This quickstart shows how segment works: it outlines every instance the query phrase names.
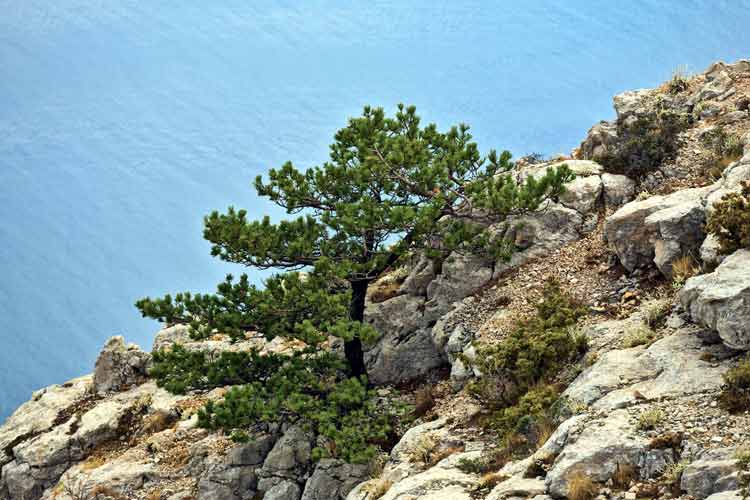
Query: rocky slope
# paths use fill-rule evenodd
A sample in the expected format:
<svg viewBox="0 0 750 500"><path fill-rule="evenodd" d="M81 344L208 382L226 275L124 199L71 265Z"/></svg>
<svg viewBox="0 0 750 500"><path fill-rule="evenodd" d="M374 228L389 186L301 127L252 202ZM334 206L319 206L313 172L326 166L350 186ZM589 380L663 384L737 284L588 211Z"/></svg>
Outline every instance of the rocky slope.
<svg viewBox="0 0 750 500"><path fill-rule="evenodd" d="M35 392L0 428L0 500L162 499L373 500L544 498L646 498L683 496L717 499L740 497L735 451L750 443L750 414L729 414L717 403L725 374L750 347L750 250L741 250L721 258L716 241L706 235L703 223L717 201L750 177L750 61L729 65L717 63L702 74L654 89L628 92L613 99L619 120L595 125L573 157L544 163L518 165L518 177L537 175L553 163L565 161L577 175L564 195L535 213L491 226L492 231L514 242L517 251L509 262L489 262L473 256L451 256L438 266L424 259L381 278L369 296L366 317L384 335L366 354L370 377L381 386L429 381L436 404L377 465L352 465L331 459L312 461L313 438L301 428L269 425L250 442L236 445L227 436L197 428L196 410L207 401L221 399L224 389L173 396L147 378L151 355L117 337L105 344L93 374ZM536 451L485 474L466 466L484 458L493 445L492 435L476 424L482 408L464 387L478 372L466 362L476 355L476 345L501 341L517 319L529 315L538 301L542 282L553 276L589 309L579 328L590 341L585 366L563 393L568 410ZM675 153L637 180L604 167L606 159L630 146L623 125L653 115L656 108L690 118L679 134ZM178 341L191 349L215 352L256 347L275 352L295 347L289 344L251 339L234 345L221 336L205 342L190 342L186 328L179 325L157 333L154 350ZM682 282L686 255L705 272ZM738 138L732 148L717 147L713 139L720 132L723 141ZM582 476L597 490L581 497ZM644 325L653 325L645 340L631 340L644 333ZM736 159L723 149L740 149ZM670 486L667 476L678 477Z"/></svg>

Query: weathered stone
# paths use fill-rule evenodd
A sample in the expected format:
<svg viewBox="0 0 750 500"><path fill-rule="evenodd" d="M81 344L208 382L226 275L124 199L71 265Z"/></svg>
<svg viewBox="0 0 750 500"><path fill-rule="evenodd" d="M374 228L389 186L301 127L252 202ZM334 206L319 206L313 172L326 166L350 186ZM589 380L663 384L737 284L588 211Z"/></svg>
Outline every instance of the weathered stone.
<svg viewBox="0 0 750 500"><path fill-rule="evenodd" d="M329 459L322 459L317 465L312 475L305 485L302 500L344 500L350 491L359 483L367 479L369 472L368 466L364 465L349 464L339 460Z"/></svg>
<svg viewBox="0 0 750 500"><path fill-rule="evenodd" d="M603 185L603 191L605 206L608 210L614 210L626 203L632 200L635 196L635 181L623 175L617 175L608 173L604 173L601 177Z"/></svg>
<svg viewBox="0 0 750 500"><path fill-rule="evenodd" d="M703 262L710 265L717 265L721 263L725 257L725 256L721 254L721 246L717 237L713 234L709 234L700 247L700 257Z"/></svg>
<svg viewBox="0 0 750 500"><path fill-rule="evenodd" d="M750 278L750 250L739 250L725 259L714 272L690 278L678 294L682 304L695 322L717 331L723 342L732 349L750 350Z"/></svg>
<svg viewBox="0 0 750 500"><path fill-rule="evenodd" d="M577 177L565 186L565 190L560 197L560 203L566 207L573 209L583 214L589 213L596 209L600 202L602 194L603 184L602 179L597 175Z"/></svg>
<svg viewBox="0 0 750 500"><path fill-rule="evenodd" d="M700 499L706 498L715 493L733 490L738 488L738 475L736 461L733 457L735 449L719 449L710 451L686 467L682 473L680 486L691 496Z"/></svg>
<svg viewBox="0 0 750 500"><path fill-rule="evenodd" d="M415 296L426 296L427 292L427 287L431 281L435 279L436 275L435 263L430 259L422 254L419 259L411 270L399 289L399 293L409 294Z"/></svg>
<svg viewBox="0 0 750 500"><path fill-rule="evenodd" d="M680 396L718 389L722 382L722 375L727 370L726 366L717 366L702 359L702 354L721 349L721 346L703 346L701 341L692 330L684 330L659 340L646 349L642 346L627 349L613 350L602 354L596 363L580 374L563 394L569 398L597 408L608 409L625 407L636 402L636 394L649 399L671 396Z"/></svg>
<svg viewBox="0 0 750 500"><path fill-rule="evenodd" d="M59 416L78 401L86 397L92 386L92 379L90 375L74 379L62 385L54 385L38 391L33 394L32 399L19 407L6 421L0 428L0 467L14 458L7 452L13 447L40 434L49 430L56 424Z"/></svg>
<svg viewBox="0 0 750 500"><path fill-rule="evenodd" d="M275 485L266 492L263 496L263 500L300 500L301 490L298 484L292 481L284 481Z"/></svg>
<svg viewBox="0 0 750 500"><path fill-rule="evenodd" d="M620 465L628 465L639 469L643 478L656 473L658 468L671 461L672 450L649 450L649 439L639 435L625 410L617 410L610 413L604 418L586 423L573 441L566 444L554 462L545 479L549 493L556 497L565 497L568 493L568 481L572 474L580 472L599 483L604 483L612 477ZM652 465L658 461L659 467Z"/></svg>
<svg viewBox="0 0 750 500"><path fill-rule="evenodd" d="M669 256L674 257L674 244L679 245L679 252L684 254L697 249L705 236L702 227L704 219L703 202L712 187L681 190L666 196L653 196L644 200L631 202L623 206L608 218L605 225L605 237L610 247L617 255L623 266L630 271L653 264L655 254L655 246L659 240L672 243L671 247L662 243L664 251L669 251ZM663 252L659 259L664 273L671 273L671 261Z"/></svg>
<svg viewBox="0 0 750 500"><path fill-rule="evenodd" d="M544 480L533 478L525 478L521 475L517 475L503 481L494 488L486 498L486 500L497 500L512 497L530 498L539 495L543 495L546 491L546 486Z"/></svg>
<svg viewBox="0 0 750 500"><path fill-rule="evenodd" d="M151 360L151 355L143 351L135 344L126 345L122 336L113 336L105 344L96 362L93 381L95 392L102 393L122 390L146 379L147 370Z"/></svg>
<svg viewBox="0 0 750 500"><path fill-rule="evenodd" d="M260 491L268 491L274 486L287 480L294 481L302 481L305 476L311 461L311 436L300 427L295 425L289 428L275 444L266 458L259 474L260 479L258 485Z"/></svg>

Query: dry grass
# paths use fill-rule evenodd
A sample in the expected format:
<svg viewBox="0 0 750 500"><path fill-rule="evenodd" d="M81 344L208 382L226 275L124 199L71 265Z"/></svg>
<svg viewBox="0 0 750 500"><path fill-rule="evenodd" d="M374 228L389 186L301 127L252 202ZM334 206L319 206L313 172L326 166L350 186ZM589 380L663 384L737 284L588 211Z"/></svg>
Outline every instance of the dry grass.
<svg viewBox="0 0 750 500"><path fill-rule="evenodd" d="M646 325L644 324L633 328L634 329L629 330L623 339L622 344L623 348L630 348L642 345L650 345L655 341L656 335L654 331Z"/></svg>
<svg viewBox="0 0 750 500"><path fill-rule="evenodd" d="M598 493L599 487L592 481L588 475L580 471L575 471L568 479L568 494L567 496L569 500L593 500Z"/></svg>
<svg viewBox="0 0 750 500"><path fill-rule="evenodd" d="M411 462L428 464L430 463L433 452L438 444L436 436L432 433L425 433L419 437L412 448L408 451L408 455Z"/></svg>
<svg viewBox="0 0 750 500"><path fill-rule="evenodd" d="M661 326L665 321L667 316L671 310L672 306L672 301L667 298L658 298L647 301L642 307L644 321L650 328L655 329Z"/></svg>
<svg viewBox="0 0 750 500"><path fill-rule="evenodd" d="M399 295L399 290L401 286L401 283L395 282L390 282L373 289L370 293L369 300L373 303L380 303L395 297Z"/></svg>
<svg viewBox="0 0 750 500"><path fill-rule="evenodd" d="M682 286L689 278L698 274L700 269L695 259L690 255L686 255L679 258L672 263L672 274L674 286Z"/></svg>
<svg viewBox="0 0 750 500"><path fill-rule="evenodd" d="M88 458L81 466L81 470L87 472L96 469L100 467L106 463L106 461L102 455L93 455Z"/></svg>
<svg viewBox="0 0 750 500"><path fill-rule="evenodd" d="M508 479L508 476L499 472L491 472L483 475L480 479L478 483L478 489L483 490L491 490L500 483Z"/></svg>
<svg viewBox="0 0 750 500"><path fill-rule="evenodd" d="M618 463L614 474L612 478L613 486L619 489L626 489L630 487L631 482L635 480L637 476L637 471L635 467L629 464L624 464Z"/></svg>
<svg viewBox="0 0 750 500"><path fill-rule="evenodd" d="M432 466L438 463L448 457L454 454L464 452L464 447L452 446L433 451L430 456L429 465Z"/></svg>
<svg viewBox="0 0 750 500"><path fill-rule="evenodd" d="M393 483L390 479L380 478L369 480L363 489L367 494L367 500L376 500L380 498L386 494L391 488Z"/></svg>

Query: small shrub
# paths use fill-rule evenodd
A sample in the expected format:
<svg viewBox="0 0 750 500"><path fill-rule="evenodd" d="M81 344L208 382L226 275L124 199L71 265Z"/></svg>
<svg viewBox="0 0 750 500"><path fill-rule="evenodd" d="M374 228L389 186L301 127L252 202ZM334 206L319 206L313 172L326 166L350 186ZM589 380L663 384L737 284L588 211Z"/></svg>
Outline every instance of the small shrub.
<svg viewBox="0 0 750 500"><path fill-rule="evenodd" d="M593 500L598 493L599 489L597 485L591 479L588 475L580 471L575 471L568 479L568 491L567 498L570 500Z"/></svg>
<svg viewBox="0 0 750 500"><path fill-rule="evenodd" d="M675 95L680 93L688 89L689 85L688 77L686 72L684 68L677 68L673 73L671 78L667 83L667 89L669 93Z"/></svg>
<svg viewBox="0 0 750 500"><path fill-rule="evenodd" d="M669 465L665 470L662 477L665 482L669 485L671 485L674 489L675 485L679 490L679 485L681 481L682 475L685 469L690 462L686 458L680 461Z"/></svg>
<svg viewBox="0 0 750 500"><path fill-rule="evenodd" d="M470 458L461 458L457 464L457 468L463 472L469 474L479 474L484 472L487 464L486 460L482 458L468 459Z"/></svg>
<svg viewBox="0 0 750 500"><path fill-rule="evenodd" d="M716 204L708 219L706 227L707 232L714 234L718 238L722 254L729 254L739 249L750 248L750 182L746 181L742 183L741 192L730 193L723 196L721 200Z"/></svg>
<svg viewBox="0 0 750 500"><path fill-rule="evenodd" d="M668 299L652 299L643 305L643 314L645 322L649 328L654 329L661 327L664 323L672 307L672 302Z"/></svg>
<svg viewBox="0 0 750 500"><path fill-rule="evenodd" d="M740 490L743 500L747 500L750 496L750 447L744 446L738 449L735 455L737 461L738 475L738 479Z"/></svg>
<svg viewBox="0 0 750 500"><path fill-rule="evenodd" d="M623 174L636 179L643 177L668 160L673 159L680 145L679 134L687 128L689 124L688 115L670 110L662 104L657 104L655 111L617 122L617 131L620 143L601 157L596 159L602 164L607 172L618 174Z"/></svg>
<svg viewBox="0 0 750 500"><path fill-rule="evenodd" d="M739 365L727 371L724 375L724 384L719 399L721 406L729 412L734 413L750 410L750 359L742 362Z"/></svg>
<svg viewBox="0 0 750 500"><path fill-rule="evenodd" d="M637 428L641 430L653 430L663 421L664 417L663 412L657 408L653 408L644 411L639 414Z"/></svg>
<svg viewBox="0 0 750 500"><path fill-rule="evenodd" d="M540 433L549 434L548 426L548 411L559 397L560 391L556 386L542 384L535 387L530 390L520 398L517 404L494 412L488 422L489 426L498 431L503 438L513 432L525 436L535 443L541 441Z"/></svg>
<svg viewBox="0 0 750 500"><path fill-rule="evenodd" d="M483 375L470 386L470 390L491 409L505 408L516 403L518 399L540 381L551 380L562 370L582 355L586 348L586 339L573 333L570 328L585 311L584 307L562 291L558 283L550 281L545 287L542 301L538 304L535 316L518 324L501 343L489 346L480 346L474 364Z"/></svg>
<svg viewBox="0 0 750 500"><path fill-rule="evenodd" d="M736 134L729 134L722 128L717 127L703 135L701 139L703 143L711 152L704 162L703 167L711 180L716 180L720 178L726 167L741 158L743 153L743 145L740 137Z"/></svg>
<svg viewBox="0 0 750 500"><path fill-rule="evenodd" d="M646 325L644 324L635 327L628 331L623 340L621 345L625 348L630 348L642 345L649 345L654 342L656 335L654 331Z"/></svg>

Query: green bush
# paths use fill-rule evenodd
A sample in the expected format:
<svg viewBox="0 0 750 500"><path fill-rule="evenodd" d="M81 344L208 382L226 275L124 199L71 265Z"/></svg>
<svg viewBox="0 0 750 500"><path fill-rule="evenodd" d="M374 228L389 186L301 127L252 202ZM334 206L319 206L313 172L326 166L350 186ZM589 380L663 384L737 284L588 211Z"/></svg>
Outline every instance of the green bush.
<svg viewBox="0 0 750 500"><path fill-rule="evenodd" d="M536 315L519 323L502 342L495 345L480 347L474 365L483 375L469 386L469 390L480 399L487 411L483 421L484 426L497 432L502 444L496 453L505 459L529 451L534 446L542 443L553 429L552 422L552 409L560 394L560 387L556 382L575 361L582 355L586 348L585 337L573 334L572 327L584 313L584 308L568 295L562 292L558 283L549 281L544 288L542 301L537 305Z"/></svg>
<svg viewBox="0 0 750 500"><path fill-rule="evenodd" d="M750 182L744 181L742 186L741 192L724 195L720 201L716 203L708 219L706 227L707 231L718 238L722 254L729 254L741 248L750 248Z"/></svg>
<svg viewBox="0 0 750 500"><path fill-rule="evenodd" d="M633 119L617 120L617 132L619 139L619 144L612 150L596 159L602 164L607 172L626 175L633 178L640 178L646 175L667 160L673 159L679 147L679 134L687 128L689 123L688 115L659 106L657 110L648 114L640 115Z"/></svg>
<svg viewBox="0 0 750 500"><path fill-rule="evenodd" d="M491 407L502 408L515 404L521 396L539 382L549 382L572 362L576 360L586 349L586 339L574 334L571 328L584 312L584 308L569 296L561 291L559 284L555 282L549 282L544 289L542 301L537 306L536 315L518 324L503 341L497 344L478 348L478 354L474 364L483 375L471 385L471 391Z"/></svg>
<svg viewBox="0 0 750 500"><path fill-rule="evenodd" d="M172 350L154 352L154 366L151 373L159 385L174 393L182 393L196 389L205 390L220 386L233 385L222 401L207 403L198 413L200 426L209 429L227 431L235 441L246 441L250 432L257 424L274 422L283 423L299 423L315 434L320 445L314 451L315 459L330 456L357 463L367 462L392 441L398 412L404 413L403 408L389 401L377 401L374 392L367 389L366 380L345 377L346 361L331 353L312 349L302 350L289 355L271 353L262 355L256 351L240 352L223 352L215 358L204 352L192 352L176 344Z"/></svg>
<svg viewBox="0 0 750 500"><path fill-rule="evenodd" d="M189 351L177 343L171 350L157 351L153 353L153 367L149 374L156 380L157 385L177 394L183 394L190 389L209 389L222 386L240 384L254 380L265 380L282 366L288 357L275 354L261 355L255 350L244 352L223 352L217 357L201 351Z"/></svg>
<svg viewBox="0 0 750 500"><path fill-rule="evenodd" d="M737 413L750 410L750 359L742 362L737 366L727 371L724 375L724 385L721 393L719 399L721 406L728 411L733 413Z"/></svg>

